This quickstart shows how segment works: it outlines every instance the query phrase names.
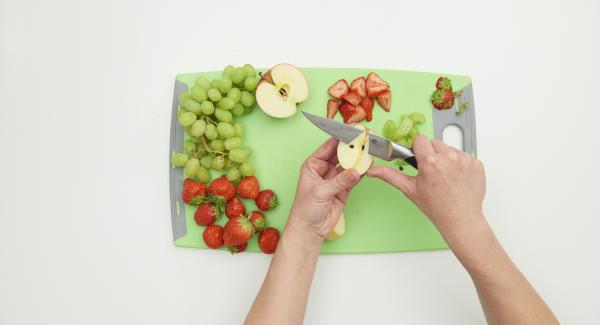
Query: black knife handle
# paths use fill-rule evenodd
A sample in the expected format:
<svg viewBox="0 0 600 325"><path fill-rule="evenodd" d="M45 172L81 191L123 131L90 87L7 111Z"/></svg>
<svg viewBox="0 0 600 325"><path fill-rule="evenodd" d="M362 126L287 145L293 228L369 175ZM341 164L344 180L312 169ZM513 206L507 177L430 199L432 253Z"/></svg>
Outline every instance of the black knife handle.
<svg viewBox="0 0 600 325"><path fill-rule="evenodd" d="M411 156L413 157L406 158L405 161L410 165L416 169L418 169L418 166L417 161L415 156Z"/></svg>

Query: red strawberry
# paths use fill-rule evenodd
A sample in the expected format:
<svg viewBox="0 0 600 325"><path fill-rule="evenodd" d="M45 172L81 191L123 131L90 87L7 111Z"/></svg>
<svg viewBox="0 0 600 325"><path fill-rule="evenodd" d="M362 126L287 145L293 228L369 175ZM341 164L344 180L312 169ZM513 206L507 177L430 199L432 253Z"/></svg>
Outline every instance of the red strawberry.
<svg viewBox="0 0 600 325"><path fill-rule="evenodd" d="M451 90L435 90L431 96L431 101L434 107L441 110L444 109L450 109L454 104L454 95Z"/></svg>
<svg viewBox="0 0 600 325"><path fill-rule="evenodd" d="M222 227L218 225L209 225L204 231L202 237L204 242L209 248L216 249L220 248L225 243L223 238L224 232Z"/></svg>
<svg viewBox="0 0 600 325"><path fill-rule="evenodd" d="M250 222L254 225L256 231L259 232L263 231L266 227L267 226L267 222L265 216L262 212L258 211L252 211L249 217Z"/></svg>
<svg viewBox="0 0 600 325"><path fill-rule="evenodd" d="M244 243L251 239L254 234L254 228L252 224L247 217L242 216L239 216L228 219L230 220L225 224L224 229L223 236L224 240L224 244L230 246L239 245Z"/></svg>
<svg viewBox="0 0 600 325"><path fill-rule="evenodd" d="M343 99L353 105L359 105L362 98L357 92L349 92L343 96Z"/></svg>
<svg viewBox="0 0 600 325"><path fill-rule="evenodd" d="M437 79L436 84L436 88L439 90L448 90L452 91L452 87L451 80L443 76L441 76Z"/></svg>
<svg viewBox="0 0 600 325"><path fill-rule="evenodd" d="M227 250L233 255L234 254L240 253L246 250L247 246L247 242L237 245L229 246L227 246Z"/></svg>
<svg viewBox="0 0 600 325"><path fill-rule="evenodd" d="M374 105L373 99L369 97L365 97L361 100L360 104L360 108L361 106L364 110L366 114L366 119L367 121L371 121L372 119L372 112Z"/></svg>
<svg viewBox="0 0 600 325"><path fill-rule="evenodd" d="M358 123L366 118L366 114L365 110L361 107L352 105L348 102L344 102L339 106L339 111L343 118L345 123Z"/></svg>
<svg viewBox="0 0 600 325"><path fill-rule="evenodd" d="M389 112L391 107L391 93L389 90L377 95L376 99L379 104L383 109L384 111Z"/></svg>
<svg viewBox="0 0 600 325"><path fill-rule="evenodd" d="M327 117L331 119L333 119L337 113L339 108L340 104L339 102L333 99L329 99L327 105Z"/></svg>
<svg viewBox="0 0 600 325"><path fill-rule="evenodd" d="M245 215L246 211L246 210L243 204L239 198L235 197L230 201L227 204L225 211L226 216L229 218L236 217L236 216Z"/></svg>
<svg viewBox="0 0 600 325"><path fill-rule="evenodd" d="M211 196L214 202L220 205L230 201L235 195L236 190L234 184L230 181L224 175L212 181L212 183L208 187L208 192Z"/></svg>
<svg viewBox="0 0 600 325"><path fill-rule="evenodd" d="M184 203L192 205L199 205L204 199L207 195L206 187L201 183L189 178L186 178L183 183L182 198Z"/></svg>
<svg viewBox="0 0 600 325"><path fill-rule="evenodd" d="M370 72L367 78L366 83L366 87L367 93L369 97L373 97L378 95L389 89L389 84L379 77L376 73L372 72Z"/></svg>
<svg viewBox="0 0 600 325"><path fill-rule="evenodd" d="M255 200L256 205L260 210L265 211L269 210L273 208L277 205L277 197L275 193L271 190L262 190L264 191L260 191L256 199Z"/></svg>
<svg viewBox="0 0 600 325"><path fill-rule="evenodd" d="M269 227L259 234L258 243L260 249L266 254L270 254L274 253L277 247L280 236L279 232L276 228Z"/></svg>
<svg viewBox="0 0 600 325"><path fill-rule="evenodd" d="M194 218L197 224L201 226L207 226L213 224L217 218L220 214L220 210L211 203L202 203L197 209L194 215Z"/></svg>
<svg viewBox="0 0 600 325"><path fill-rule="evenodd" d="M351 85L350 86L350 91L357 92L361 97L365 97L367 96L366 87L366 79L363 77L359 77L352 81Z"/></svg>
<svg viewBox="0 0 600 325"><path fill-rule="evenodd" d="M349 87L346 81L347 80L342 79L340 80L339 80L328 89L328 94L333 97L337 99L342 99L343 96L348 93L349 89Z"/></svg>
<svg viewBox="0 0 600 325"><path fill-rule="evenodd" d="M242 198L249 199L254 199L258 196L259 190L259 182L255 176L246 176L239 181L237 185L237 191L238 195Z"/></svg>

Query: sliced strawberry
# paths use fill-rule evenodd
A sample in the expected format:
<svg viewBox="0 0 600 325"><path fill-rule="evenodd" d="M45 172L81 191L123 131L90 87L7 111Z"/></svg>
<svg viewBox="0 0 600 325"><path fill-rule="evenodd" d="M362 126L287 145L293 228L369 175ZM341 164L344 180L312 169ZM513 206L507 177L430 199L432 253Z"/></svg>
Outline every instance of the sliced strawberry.
<svg viewBox="0 0 600 325"><path fill-rule="evenodd" d="M327 117L331 119L333 119L337 113L339 108L340 104L339 102L333 99L329 99L327 105Z"/></svg>
<svg viewBox="0 0 600 325"><path fill-rule="evenodd" d="M367 96L366 87L366 79L363 77L359 77L352 81L351 85L350 86L350 91L357 92L361 97L365 97Z"/></svg>
<svg viewBox="0 0 600 325"><path fill-rule="evenodd" d="M328 94L333 97L341 100L343 96L349 92L349 87L346 81L347 80L342 79L340 80L339 80L328 89Z"/></svg>
<svg viewBox="0 0 600 325"><path fill-rule="evenodd" d="M339 111L343 118L345 123L357 123L365 119L366 115L365 111L362 107L353 105L348 102L344 102L339 106Z"/></svg>
<svg viewBox="0 0 600 325"><path fill-rule="evenodd" d="M387 112L389 112L391 108L391 93L389 90L377 95L376 99L380 106Z"/></svg>
<svg viewBox="0 0 600 325"><path fill-rule="evenodd" d="M366 97L361 100L360 105L364 110L366 115L366 119L367 121L371 121L372 119L372 111L374 106L374 102L372 98L368 97Z"/></svg>
<svg viewBox="0 0 600 325"><path fill-rule="evenodd" d="M343 99L353 105L359 105L362 99L362 95L361 97L357 92L349 92L349 93L343 96Z"/></svg>
<svg viewBox="0 0 600 325"><path fill-rule="evenodd" d="M376 73L372 72L370 72L366 80L366 87L367 93L369 97L374 97L388 90L389 88L389 84L379 77Z"/></svg>

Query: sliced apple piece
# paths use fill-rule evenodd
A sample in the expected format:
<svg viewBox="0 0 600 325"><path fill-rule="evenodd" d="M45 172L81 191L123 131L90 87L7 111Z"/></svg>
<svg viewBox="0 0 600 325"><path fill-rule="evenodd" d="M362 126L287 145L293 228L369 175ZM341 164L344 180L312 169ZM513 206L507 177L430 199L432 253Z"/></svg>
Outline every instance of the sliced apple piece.
<svg viewBox="0 0 600 325"><path fill-rule="evenodd" d="M373 162L373 157L368 152L369 147L368 138L369 130L362 125L358 124L353 127L355 127L363 131L363 132L348 144L341 142L338 143L337 154L338 160L342 168L347 169L355 169L361 175L367 172Z"/></svg>
<svg viewBox="0 0 600 325"><path fill-rule="evenodd" d="M345 217L343 212L342 212L339 219L337 223L332 230L325 238L325 239L330 241L335 240L344 235L346 227Z"/></svg>
<svg viewBox="0 0 600 325"><path fill-rule="evenodd" d="M256 100L259 106L267 115L278 118L286 118L295 114L297 110L297 104L307 99L309 94L307 81L301 70L294 66L289 64L278 64L262 75L256 90Z"/></svg>

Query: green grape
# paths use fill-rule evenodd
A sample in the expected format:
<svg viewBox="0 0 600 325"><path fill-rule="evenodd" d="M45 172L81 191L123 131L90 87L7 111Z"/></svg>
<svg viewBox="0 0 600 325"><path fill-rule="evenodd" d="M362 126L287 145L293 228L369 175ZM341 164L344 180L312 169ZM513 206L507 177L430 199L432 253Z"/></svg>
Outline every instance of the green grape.
<svg viewBox="0 0 600 325"><path fill-rule="evenodd" d="M207 91L204 89L198 86L193 86L195 87L192 87L190 92L193 99L197 101L197 102L201 102L207 100Z"/></svg>
<svg viewBox="0 0 600 325"><path fill-rule="evenodd" d="M200 159L200 165L206 168L210 168L213 160L213 157L210 155L206 155Z"/></svg>
<svg viewBox="0 0 600 325"><path fill-rule="evenodd" d="M222 170L225 164L225 160L223 156L218 156L214 158L211 164L211 168L216 171L218 171Z"/></svg>
<svg viewBox="0 0 600 325"><path fill-rule="evenodd" d="M171 159L171 162L173 166L177 167L181 167L185 166L188 160L188 155L184 153L174 153Z"/></svg>
<svg viewBox="0 0 600 325"><path fill-rule="evenodd" d="M228 110L232 109L235 105L236 104L234 100L232 99L227 97L223 97L222 99L217 102L217 106L222 109L227 110Z"/></svg>
<svg viewBox="0 0 600 325"><path fill-rule="evenodd" d="M239 167L239 169L242 175L245 176L252 176L255 174L255 170L253 166L246 162L243 162Z"/></svg>
<svg viewBox="0 0 600 325"><path fill-rule="evenodd" d="M228 139L227 138L224 142L224 145L227 150L230 150L235 149L240 147L242 143L242 140L238 137L233 137Z"/></svg>
<svg viewBox="0 0 600 325"><path fill-rule="evenodd" d="M196 152L197 148L196 143L195 143L190 140L186 140L183 144L183 148L184 152L188 154L192 154Z"/></svg>
<svg viewBox="0 0 600 325"><path fill-rule="evenodd" d="M224 151L225 147L224 146L224 141L219 139L214 139L216 140L212 140L209 145L210 148L216 151Z"/></svg>
<svg viewBox="0 0 600 325"><path fill-rule="evenodd" d="M222 95L223 94L227 94L232 87L232 83L231 79L227 77L223 77L220 82L218 88Z"/></svg>
<svg viewBox="0 0 600 325"><path fill-rule="evenodd" d="M197 144L201 142L200 140L201 139L196 137L190 136L188 140L193 143L196 143Z"/></svg>
<svg viewBox="0 0 600 325"><path fill-rule="evenodd" d="M230 168L226 175L226 177L229 181L234 182L236 182L240 177L240 172L237 168L233 167L234 168Z"/></svg>
<svg viewBox="0 0 600 325"><path fill-rule="evenodd" d="M245 109L245 113L248 114L254 110L254 104L253 106L247 107Z"/></svg>
<svg viewBox="0 0 600 325"><path fill-rule="evenodd" d="M241 149L233 149L229 151L229 159L230 159L235 162L242 163L247 159L247 155L245 151Z"/></svg>
<svg viewBox="0 0 600 325"><path fill-rule="evenodd" d="M254 77L249 77L245 79L244 84L244 88L249 91L253 91L257 88L258 80L257 78L253 76Z"/></svg>
<svg viewBox="0 0 600 325"><path fill-rule="evenodd" d="M192 98L190 94L191 93L185 92L180 92L178 98L178 104L181 106L183 106L183 103L187 100Z"/></svg>
<svg viewBox="0 0 600 325"><path fill-rule="evenodd" d="M251 147L247 146L246 146L242 148L246 153L247 157L250 157L253 153L253 149Z"/></svg>
<svg viewBox="0 0 600 325"><path fill-rule="evenodd" d="M397 130L397 126L395 122L393 120L389 120L385 122L383 130L383 136L387 138L393 138L396 130Z"/></svg>
<svg viewBox="0 0 600 325"><path fill-rule="evenodd" d="M225 158L224 157L225 164L224 168L228 169L235 166L237 164L229 159Z"/></svg>
<svg viewBox="0 0 600 325"><path fill-rule="evenodd" d="M231 113L235 116L240 116L244 114L245 110L243 106L244 105L240 105L235 107L231 110Z"/></svg>
<svg viewBox="0 0 600 325"><path fill-rule="evenodd" d="M241 138L243 134L244 128L242 127L244 126L239 123L236 123L233 125L236 133L236 136Z"/></svg>
<svg viewBox="0 0 600 325"><path fill-rule="evenodd" d="M213 88L218 89L220 84L220 79L215 79L210 82L210 88Z"/></svg>
<svg viewBox="0 0 600 325"><path fill-rule="evenodd" d="M399 120L401 124L405 119L409 118L409 115L405 114L402 114L400 117L400 120Z"/></svg>
<svg viewBox="0 0 600 325"><path fill-rule="evenodd" d="M413 127L409 133L408 136L410 139L414 139L415 138L420 134L419 130L415 127Z"/></svg>
<svg viewBox="0 0 600 325"><path fill-rule="evenodd" d="M190 178L195 177L200 167L199 160L196 158L190 158L185 165L184 172L184 176Z"/></svg>
<svg viewBox="0 0 600 325"><path fill-rule="evenodd" d="M195 85L198 86L206 91L211 88L211 83L206 77L202 76L198 76L195 80Z"/></svg>
<svg viewBox="0 0 600 325"><path fill-rule="evenodd" d="M236 103L239 102L239 101L241 97L241 91L239 88L235 87L234 88L230 88L232 89L227 93L227 97L233 100L235 104Z"/></svg>
<svg viewBox="0 0 600 325"><path fill-rule="evenodd" d="M222 98L221 94L218 89L212 88L210 89L209 89L207 94L209 99L213 102L217 102L218 101Z"/></svg>
<svg viewBox="0 0 600 325"><path fill-rule="evenodd" d="M235 131L234 127L230 124L226 122L219 122L217 125L217 130L218 132L222 137L227 139L235 136Z"/></svg>
<svg viewBox="0 0 600 325"><path fill-rule="evenodd" d="M209 101L205 101L200 104L200 110L202 114L207 115L212 115L214 112L214 108L215 110L213 103Z"/></svg>
<svg viewBox="0 0 600 325"><path fill-rule="evenodd" d="M254 67L250 64L243 64L245 65L241 68L244 70L246 79L247 78L250 77L255 77L256 75L256 71Z"/></svg>
<svg viewBox="0 0 600 325"><path fill-rule="evenodd" d="M229 111L218 108L215 111L215 115L218 120L224 122L231 122L231 121L233 118L232 114Z"/></svg>
<svg viewBox="0 0 600 325"><path fill-rule="evenodd" d="M180 124L185 127L192 125L196 120L197 119L197 115L195 113L191 112L186 112L182 114L181 115L178 119Z"/></svg>
<svg viewBox="0 0 600 325"><path fill-rule="evenodd" d="M211 178L210 172L205 167L201 166L198 171L196 175L196 179L200 182L206 184L210 182Z"/></svg>
<svg viewBox="0 0 600 325"><path fill-rule="evenodd" d="M409 138L405 139L407 140L407 146L408 148L412 148L413 140L414 139Z"/></svg>
<svg viewBox="0 0 600 325"><path fill-rule="evenodd" d="M244 69L237 67L230 75L231 81L235 84L241 84L246 76Z"/></svg>
<svg viewBox="0 0 600 325"><path fill-rule="evenodd" d="M249 107L253 106L254 104L255 99L253 94L247 91L242 91L241 96L241 102L244 106Z"/></svg>
<svg viewBox="0 0 600 325"><path fill-rule="evenodd" d="M222 76L225 77L229 77L235 68L234 66L230 65L229 65L225 67L222 73Z"/></svg>
<svg viewBox="0 0 600 325"><path fill-rule="evenodd" d="M420 124L425 122L425 118L423 114L414 112L416 113L410 113L409 117L413 122L415 124Z"/></svg>
<svg viewBox="0 0 600 325"><path fill-rule="evenodd" d="M178 120L179 118L182 114L186 112L186 110L182 108L179 108L177 112L177 116Z"/></svg>
<svg viewBox="0 0 600 325"><path fill-rule="evenodd" d="M189 99L185 101L183 105L186 110L192 112L196 114L200 113L200 109L201 105L199 103L192 99Z"/></svg>
<svg viewBox="0 0 600 325"><path fill-rule="evenodd" d="M409 148L412 146L409 143L408 139L404 137L400 137L402 138L396 139L396 141L397 143L405 147Z"/></svg>
<svg viewBox="0 0 600 325"><path fill-rule="evenodd" d="M195 137L199 137L203 135L206 129L206 122L203 120L197 120L192 124L190 134Z"/></svg>
<svg viewBox="0 0 600 325"><path fill-rule="evenodd" d="M407 118L405 118L400 124L398 128L395 133L396 138L398 138L406 136L411 130L413 126L413 123L411 119Z"/></svg>
<svg viewBox="0 0 600 325"><path fill-rule="evenodd" d="M218 133L215 125L211 124L208 124L205 131L205 135L209 140L213 140L217 138L218 137Z"/></svg>

